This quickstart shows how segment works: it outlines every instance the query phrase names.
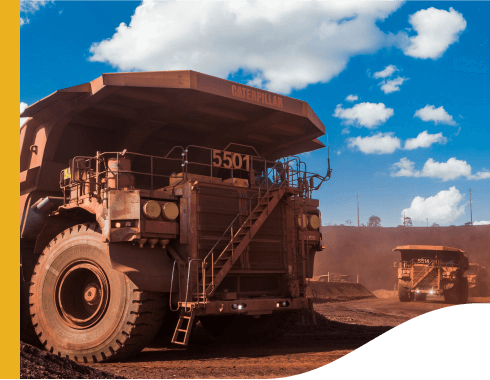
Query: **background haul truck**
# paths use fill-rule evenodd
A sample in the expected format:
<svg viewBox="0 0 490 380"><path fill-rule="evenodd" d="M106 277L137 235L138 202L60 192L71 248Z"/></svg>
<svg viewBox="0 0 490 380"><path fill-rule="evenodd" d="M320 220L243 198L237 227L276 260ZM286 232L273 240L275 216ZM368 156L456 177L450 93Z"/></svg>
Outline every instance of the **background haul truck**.
<svg viewBox="0 0 490 380"><path fill-rule="evenodd" d="M21 116L29 118L21 128L20 183L22 306L23 340L43 346L51 352L81 362L92 362L123 358L142 350L158 332L170 333L173 343L186 345L196 317L213 336L227 340L270 339L282 335L300 310L308 306L306 294L307 279L312 276L315 253L321 250L319 202L310 196L330 175L330 168L325 177L307 172L305 164L294 155L324 147L316 138L325 134L325 127L305 102L191 71L105 74L91 82L57 91L27 108Z"/></svg>
<svg viewBox="0 0 490 380"><path fill-rule="evenodd" d="M469 269L469 263L465 252L457 248L441 246L417 245L398 246L392 250L401 252L401 261L394 264L398 269L398 292L400 301L405 302L413 300L418 301L425 301L428 295L443 295L446 303L468 303L468 280L464 275L465 271Z"/></svg>

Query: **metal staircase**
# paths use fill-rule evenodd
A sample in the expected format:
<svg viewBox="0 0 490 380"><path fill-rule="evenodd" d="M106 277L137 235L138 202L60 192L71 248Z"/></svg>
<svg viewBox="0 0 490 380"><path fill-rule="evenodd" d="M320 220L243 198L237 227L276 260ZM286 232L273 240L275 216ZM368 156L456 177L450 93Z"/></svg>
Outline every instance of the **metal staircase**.
<svg viewBox="0 0 490 380"><path fill-rule="evenodd" d="M266 189L262 189L262 184L259 188L257 193L252 196L231 223L223 234L203 260L197 274L197 283L188 301L191 271L191 265L193 261L201 261L196 259L188 262L188 268L186 298L185 302L178 303L182 307L180 316L172 339L172 343L183 345L187 345L192 327L196 310L204 305L208 297L212 296L222 281L245 250L256 234L285 194L288 181L283 179L280 183L270 184L265 181ZM231 236L230 241L220 253L215 255L214 250L225 236ZM233 226L240 216L244 217L248 207L249 213L242 225L234 232ZM253 210L251 208L252 200L258 197L257 204ZM285 167L279 177L285 178L282 174L289 169Z"/></svg>
<svg viewBox="0 0 490 380"><path fill-rule="evenodd" d="M197 289L204 291L195 295L201 298L211 296L245 250L255 235L279 202L285 193L284 185L275 189L271 189L259 198L256 206L244 222L236 232L231 234L230 242L226 245L222 252L215 256L211 250L211 266L210 271L207 271L204 265L201 279Z"/></svg>
<svg viewBox="0 0 490 380"><path fill-rule="evenodd" d="M429 284L437 277L438 273L438 268L436 267L427 267L429 268L423 270L416 276L414 278L412 287L414 288L417 286L427 285Z"/></svg>

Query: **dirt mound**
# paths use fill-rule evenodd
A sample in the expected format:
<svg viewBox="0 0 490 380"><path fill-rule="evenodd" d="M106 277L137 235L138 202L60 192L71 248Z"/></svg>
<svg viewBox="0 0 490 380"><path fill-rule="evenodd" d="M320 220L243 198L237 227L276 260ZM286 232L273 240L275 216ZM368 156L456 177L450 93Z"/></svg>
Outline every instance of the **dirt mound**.
<svg viewBox="0 0 490 380"><path fill-rule="evenodd" d="M20 342L20 378L27 379L39 379L43 378L58 379L124 379L124 377L114 375L114 374L78 364L71 360L41 350L28 344Z"/></svg>
<svg viewBox="0 0 490 380"><path fill-rule="evenodd" d="M394 298L398 297L398 291L379 289L381 290L377 290L373 291L373 294L378 298L383 299Z"/></svg>
<svg viewBox="0 0 490 380"><path fill-rule="evenodd" d="M369 298L375 298L377 297L361 284L345 282L333 282L311 281L310 282L307 288L307 297L313 299L313 302L317 303L341 301L346 301Z"/></svg>

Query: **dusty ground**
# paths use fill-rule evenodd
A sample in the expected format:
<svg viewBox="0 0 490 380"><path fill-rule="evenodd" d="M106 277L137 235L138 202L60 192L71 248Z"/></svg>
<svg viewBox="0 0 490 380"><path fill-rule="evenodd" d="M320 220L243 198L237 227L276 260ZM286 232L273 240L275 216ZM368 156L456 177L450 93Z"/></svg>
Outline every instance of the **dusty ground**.
<svg viewBox="0 0 490 380"><path fill-rule="evenodd" d="M290 376L306 372L329 363L350 352L404 321L427 312L447 306L441 298L433 298L423 302L400 303L397 298L371 299L325 303L315 305L319 325L316 327L309 325L304 326L298 325L294 330L275 342L244 345L220 344L198 326L191 337L189 348L167 347L161 342L157 341L131 361L123 363L111 363L93 364L92 367L104 370L130 378L269 378ZM490 303L490 298L470 298L470 302L483 302Z"/></svg>

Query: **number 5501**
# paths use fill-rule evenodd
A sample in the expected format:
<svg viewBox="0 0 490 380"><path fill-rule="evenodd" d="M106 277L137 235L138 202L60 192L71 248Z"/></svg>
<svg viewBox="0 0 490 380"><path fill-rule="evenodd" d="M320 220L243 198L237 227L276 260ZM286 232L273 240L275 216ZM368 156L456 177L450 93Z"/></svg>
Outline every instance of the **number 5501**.
<svg viewBox="0 0 490 380"><path fill-rule="evenodd" d="M213 162L213 166L218 167L222 167L228 169L238 169L250 171L250 155L244 155L237 153L233 153L228 151L214 150L212 152Z"/></svg>

